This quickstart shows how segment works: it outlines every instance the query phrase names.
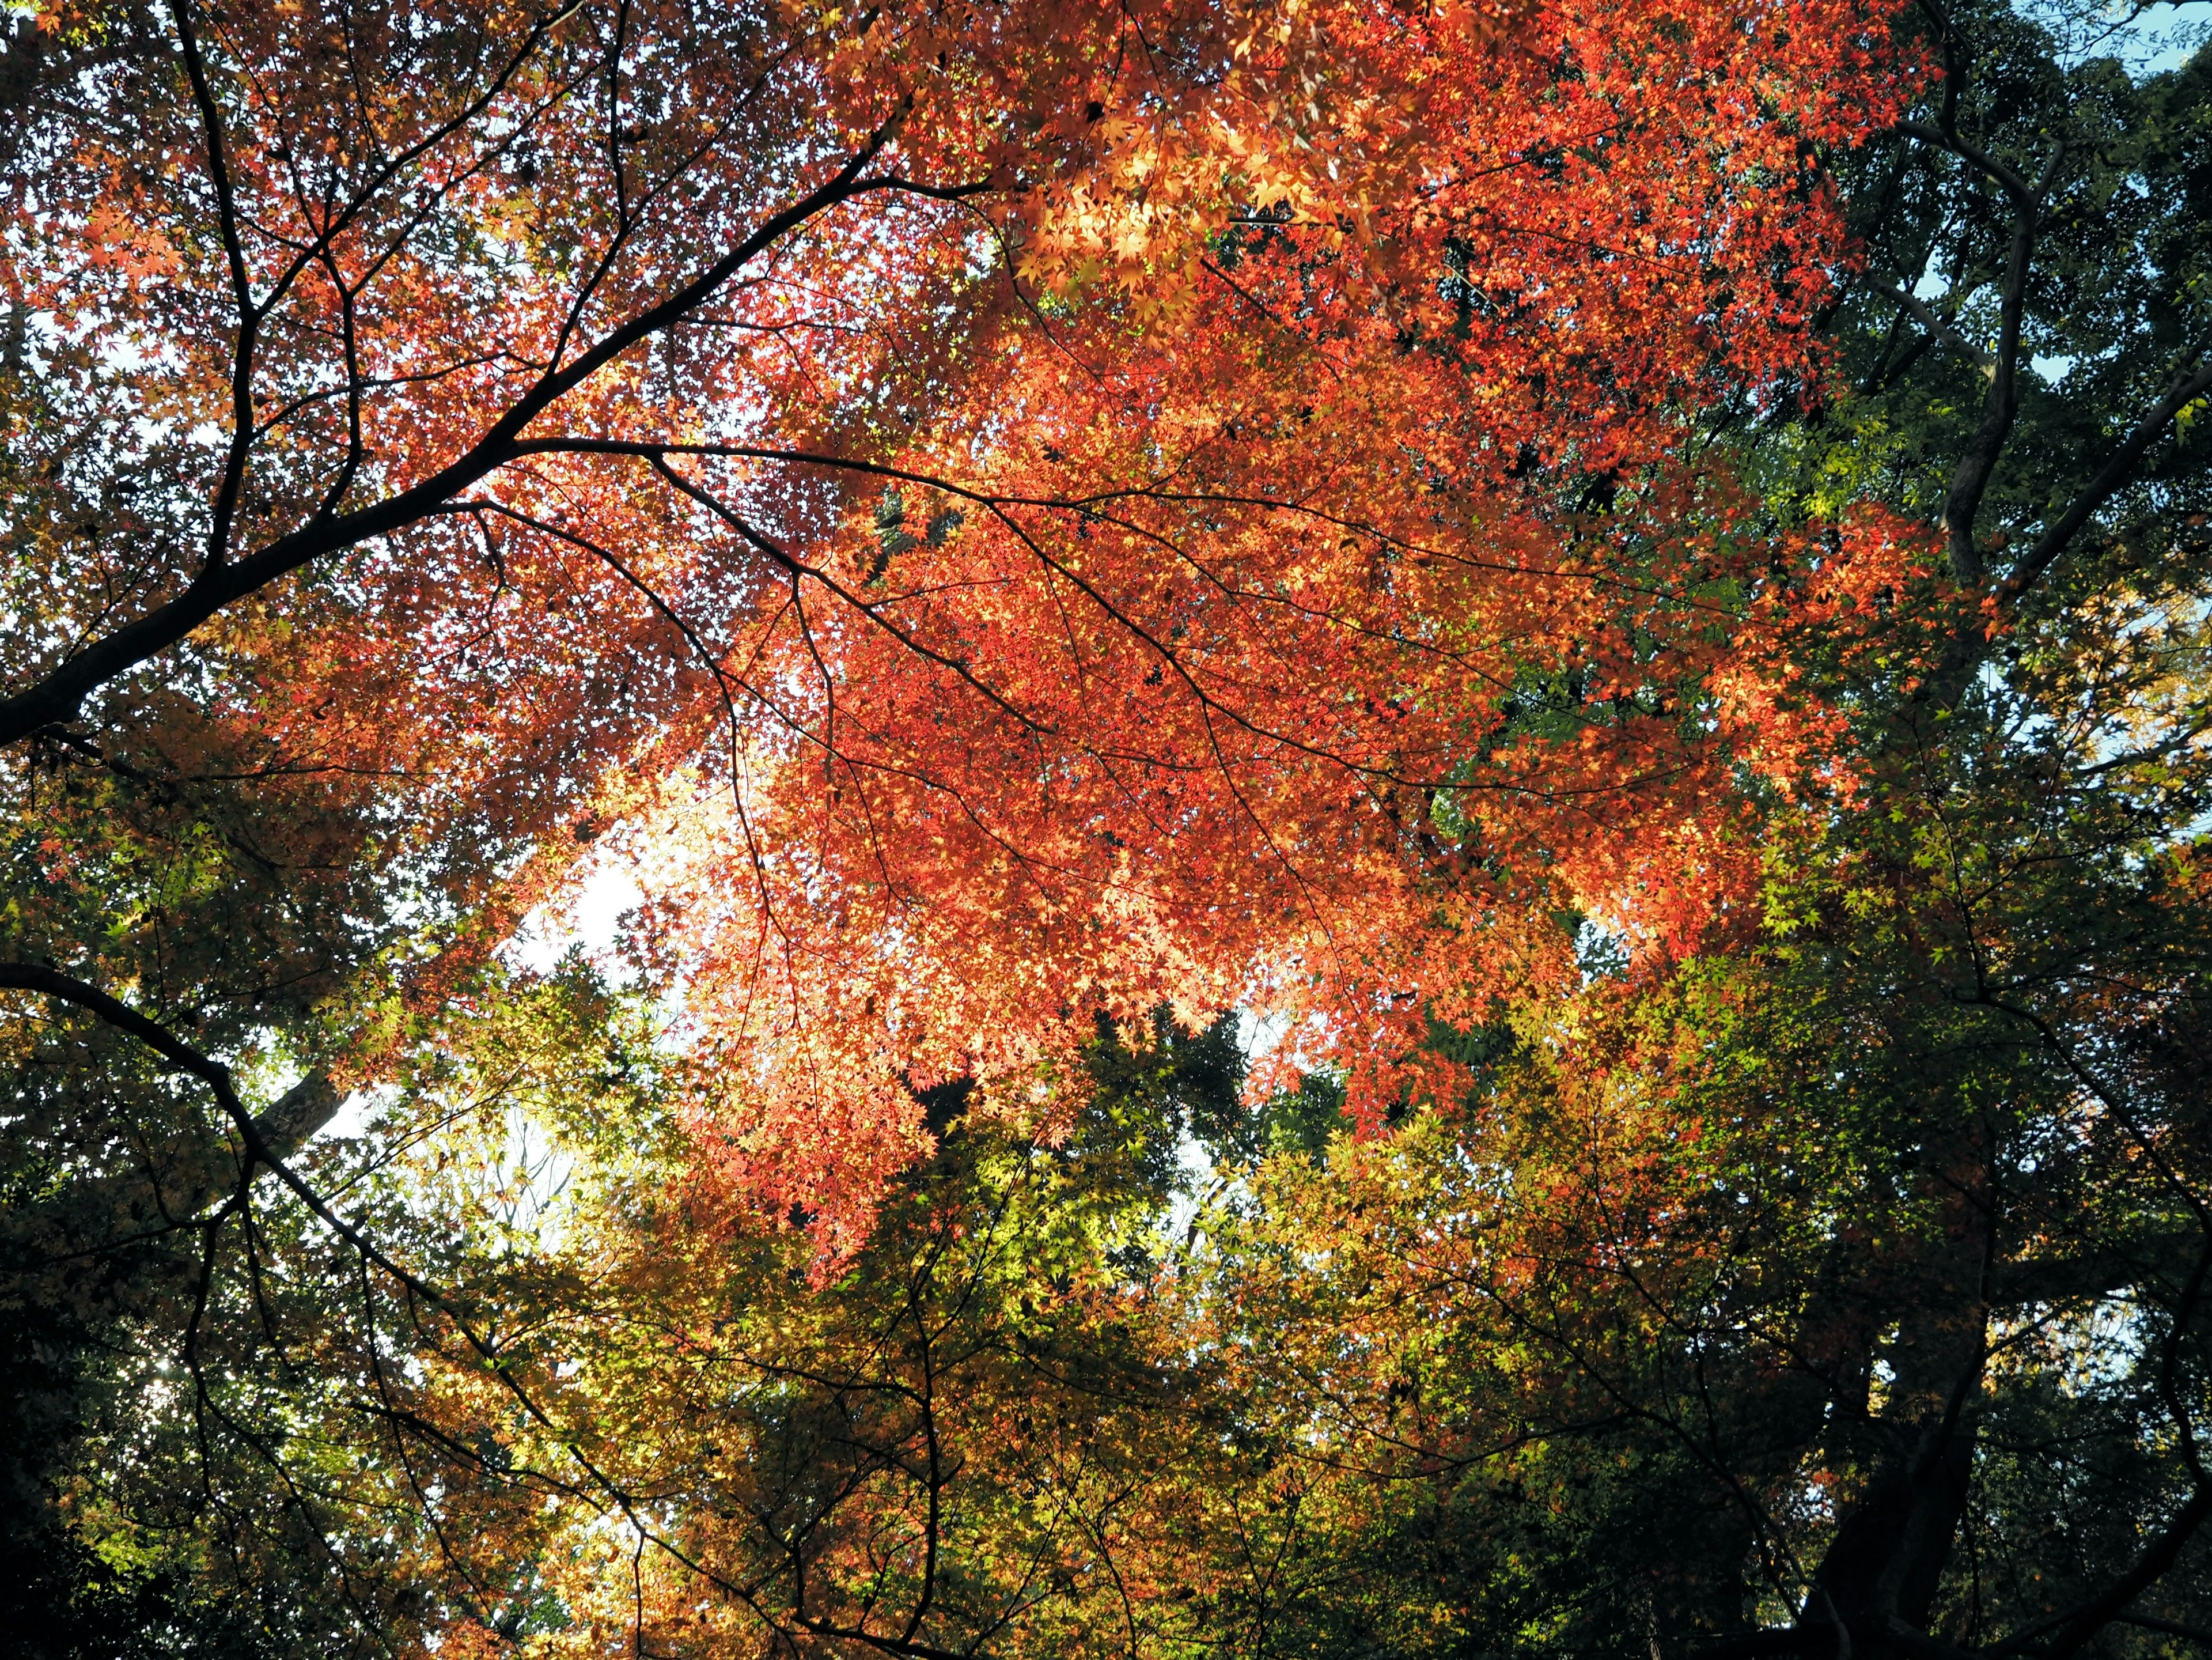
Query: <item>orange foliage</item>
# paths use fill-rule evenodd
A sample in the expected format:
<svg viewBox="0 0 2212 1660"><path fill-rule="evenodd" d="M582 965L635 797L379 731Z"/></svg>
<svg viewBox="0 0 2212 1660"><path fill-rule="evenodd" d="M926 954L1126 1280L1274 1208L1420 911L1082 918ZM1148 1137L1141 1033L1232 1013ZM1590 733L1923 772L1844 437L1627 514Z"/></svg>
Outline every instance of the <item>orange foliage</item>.
<svg viewBox="0 0 2212 1660"><path fill-rule="evenodd" d="M1572 971L1554 913L1575 906L1667 950L1740 913L1759 849L1731 805L1747 769L1792 788L1833 784L1832 727L1790 684L1798 646L1911 575L1912 551L1880 526L1778 536L1683 446L1701 412L1818 380L1807 330L1845 254L1817 154L1886 121L1917 71L1893 64L1880 0L1623 0L1404 6L1157 3L1117 7L692 9L267 6L228 11L203 41L239 212L227 243L185 101L159 155L96 109L7 277L58 320L162 353L142 401L179 427L257 412L240 462L182 464L216 506L210 562L253 577L202 635L228 653L218 712L301 763L387 781L440 881L479 904L536 848L526 900L611 824L647 877L640 950L678 978L705 1077L697 1125L709 1163L750 1195L850 1224L925 1140L908 1087L967 1073L1015 1101L1106 1012L1265 1006L1301 1034L1285 1053L1343 1059L1360 1116L1422 1082L1411 1054L1428 1018L1480 1018L1495 994ZM234 261L266 300L244 369L225 295ZM178 552L155 597L228 591Z"/></svg>

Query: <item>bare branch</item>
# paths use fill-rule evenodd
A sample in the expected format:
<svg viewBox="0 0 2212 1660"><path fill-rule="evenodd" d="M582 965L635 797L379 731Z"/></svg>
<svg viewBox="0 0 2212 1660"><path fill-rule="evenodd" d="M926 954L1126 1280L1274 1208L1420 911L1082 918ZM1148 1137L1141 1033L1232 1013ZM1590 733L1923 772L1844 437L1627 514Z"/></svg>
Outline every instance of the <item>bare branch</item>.
<svg viewBox="0 0 2212 1660"><path fill-rule="evenodd" d="M1919 298L1875 277L1863 277L1860 285L1901 307L1923 325L1928 333L1962 355L1986 376L1996 374L1996 363L1988 352L1974 345Z"/></svg>

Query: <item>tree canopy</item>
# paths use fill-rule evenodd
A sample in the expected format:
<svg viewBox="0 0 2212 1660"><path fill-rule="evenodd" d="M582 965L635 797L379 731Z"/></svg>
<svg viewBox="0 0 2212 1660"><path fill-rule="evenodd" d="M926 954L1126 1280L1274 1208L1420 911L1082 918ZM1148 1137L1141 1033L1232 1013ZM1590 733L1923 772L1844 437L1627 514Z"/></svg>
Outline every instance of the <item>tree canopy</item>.
<svg viewBox="0 0 2212 1660"><path fill-rule="evenodd" d="M2212 55L2123 7L1742 0L1048 7L87 3L6 13L5 441L0 1304L13 1624L34 1654L1648 1655L1654 1660L2130 1660L2212 1643L2207 979ZM637 903L556 961L521 946L614 890Z"/></svg>

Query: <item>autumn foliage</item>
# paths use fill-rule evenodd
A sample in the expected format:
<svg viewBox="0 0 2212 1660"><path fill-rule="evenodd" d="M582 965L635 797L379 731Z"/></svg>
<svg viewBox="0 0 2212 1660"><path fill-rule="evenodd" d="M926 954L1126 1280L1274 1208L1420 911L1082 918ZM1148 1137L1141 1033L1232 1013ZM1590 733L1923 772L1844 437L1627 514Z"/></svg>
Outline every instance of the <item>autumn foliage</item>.
<svg viewBox="0 0 2212 1660"><path fill-rule="evenodd" d="M732 1175L776 1205L848 1214L924 1145L908 1086L969 1075L1014 1097L1105 1013L1261 1003L1297 1025L1308 1061L1344 1056L1363 1119L1399 1092L1425 1018L1479 1019L1498 991L1563 971L1562 907L1680 948L1742 903L1753 848L1721 800L1735 769L1819 786L1828 727L1782 683L1793 639L1899 586L1912 560L1867 528L1826 544L1749 527L1724 466L1680 453L1688 422L1721 397L1777 398L1818 374L1808 331L1845 257L1818 151L1851 142L1910 88L1871 7L1709 5L913 10L878 18L629 6L613 15L249 9L197 26L188 85L100 82L33 138L72 160L27 207L8 282L64 337L143 354L123 399L156 429L185 502L212 492L207 539L109 536L55 559L111 564L153 617L238 590L205 629L222 739L375 794L451 891L482 903L490 848L544 847L510 915L605 825L647 872L649 954L674 977L716 1081L700 1110ZM197 135L214 100L221 155Z"/></svg>
<svg viewBox="0 0 2212 1660"><path fill-rule="evenodd" d="M2179 182L2203 177L2201 88L2106 70L2017 9L1858 0L1133 0L1131 4L514 3L46 0L5 15L0 696L0 1052L8 1066L0 1403L61 1449L24 1475L87 1586L226 1585L207 1617L240 1631L237 1587L332 1584L247 1620L267 1652L342 1629L401 1653L1527 1653L2065 1660L2186 1559L2212 1496L2190 1428L2212 1215L2200 1195L2203 820L2203 295ZM2074 1437L2148 1520L1993 1649L1950 1541L2030 1536L2030 1447ZM633 888L636 904L557 962L530 946Z"/></svg>

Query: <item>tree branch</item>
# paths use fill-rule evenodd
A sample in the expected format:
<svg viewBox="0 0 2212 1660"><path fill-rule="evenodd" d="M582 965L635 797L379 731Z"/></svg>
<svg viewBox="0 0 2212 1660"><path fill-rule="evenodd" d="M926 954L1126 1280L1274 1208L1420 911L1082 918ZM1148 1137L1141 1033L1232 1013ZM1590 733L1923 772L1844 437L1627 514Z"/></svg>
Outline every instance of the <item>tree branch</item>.
<svg viewBox="0 0 2212 1660"><path fill-rule="evenodd" d="M2000 595L2008 601L2015 599L2046 572L2100 508L2130 481L2150 445L2187 405L2212 392L2212 360L2205 360L2178 379L2164 397L2139 421L2090 483L2014 567L2000 586Z"/></svg>
<svg viewBox="0 0 2212 1660"><path fill-rule="evenodd" d="M2173 1375L2182 1340L2193 1319L2212 1268L2212 1231L2209 1233L2173 1316L2174 1323L2161 1363L2160 1390L2175 1424L2191 1481L2191 1497L2165 1528L2145 1545L2128 1570L2072 1615L2040 1656L2040 1660L2068 1660L2105 1627L2117 1620L2128 1604L2160 1579L2201 1526L2212 1516L2212 1484L2201 1463L2194 1431L2176 1389Z"/></svg>
<svg viewBox="0 0 2212 1660"><path fill-rule="evenodd" d="M228 1067L176 1037L165 1027L93 986L43 964L0 962L0 988L30 989L82 1008L149 1046L176 1068L206 1082L246 1147L240 1181L249 1179L254 1165L265 1166L330 1229L347 1242L365 1262L373 1263L415 1296L452 1312L453 1300L441 1289L400 1266L342 1216L285 1161L262 1128L263 1118L248 1113L238 1095ZM302 1086L289 1091L263 1116L280 1125L311 1094ZM472 1347L488 1361L495 1360L496 1349L457 1317L456 1324ZM506 1378L511 1390L520 1393L513 1378ZM584 1460L595 1479L605 1480ZM536 1411L526 1395L524 1404Z"/></svg>
<svg viewBox="0 0 2212 1660"><path fill-rule="evenodd" d="M204 128L209 169L216 195L219 227L238 313L231 379L233 430L216 496L203 569L210 571L224 563L253 439L252 378L259 315L253 300L238 222L234 183L227 158L220 113L209 82L193 21L194 0L174 0L173 9L187 76Z"/></svg>
<svg viewBox="0 0 2212 1660"><path fill-rule="evenodd" d="M1984 568L1974 527L1981 501L2016 418L2018 406L2017 362L2026 290L2040 216L2039 200L2032 195L2024 198L2015 218L2001 295L2001 321L1994 361L1984 367L1989 380L1982 418L1955 468L1942 519L1953 574L1961 583L1979 585Z"/></svg>
<svg viewBox="0 0 2212 1660"><path fill-rule="evenodd" d="M1929 335L1959 352L1986 375L1994 375L1997 366L1989 353L1972 344L1919 298L1875 277L1862 277L1861 286L1895 303L1911 315Z"/></svg>
<svg viewBox="0 0 2212 1660"><path fill-rule="evenodd" d="M2036 211L2039 205L2034 187L2019 173L2004 162L1985 153L1954 134L1917 122L1906 121L1899 123L1890 131L1916 138L1960 156L2001 185L2024 213Z"/></svg>
<svg viewBox="0 0 2212 1660"><path fill-rule="evenodd" d="M562 369L549 371L457 459L410 489L360 510L296 528L243 560L209 569L175 598L70 656L27 688L0 702L0 746L72 717L83 697L101 684L179 642L229 604L329 554L410 527L519 453L519 437L530 423L632 347L684 319L767 249L816 216L845 202L874 193L917 193L940 198L981 193L994 187L987 180L958 186L921 186L896 175L866 175L863 171L890 142L902 111L886 119L847 160L834 176L770 216L694 280L612 331Z"/></svg>
<svg viewBox="0 0 2212 1660"><path fill-rule="evenodd" d="M471 1348L532 1420L552 1434L590 1478L641 1532L645 1530L629 1493L600 1468L573 1437L563 1432L516 1376L507 1354L464 1316L452 1294L402 1267L344 1218L287 1164L260 1127L264 1118L280 1120L302 1091L290 1091L259 1119L247 1112L237 1094L229 1068L175 1037L167 1028L90 984L43 964L0 962L0 989L27 989L84 1009L152 1049L176 1068L207 1083L246 1149L240 1178L244 1185L256 1165L267 1166L320 1221L351 1247L364 1264L373 1264L412 1296L442 1310ZM941 1657L918 1645L906 1651L918 1660L964 1660L964 1657ZM655 1543L685 1560L655 1535Z"/></svg>

